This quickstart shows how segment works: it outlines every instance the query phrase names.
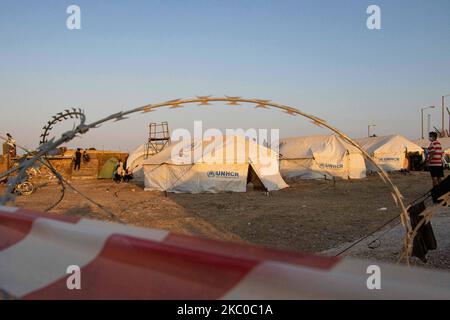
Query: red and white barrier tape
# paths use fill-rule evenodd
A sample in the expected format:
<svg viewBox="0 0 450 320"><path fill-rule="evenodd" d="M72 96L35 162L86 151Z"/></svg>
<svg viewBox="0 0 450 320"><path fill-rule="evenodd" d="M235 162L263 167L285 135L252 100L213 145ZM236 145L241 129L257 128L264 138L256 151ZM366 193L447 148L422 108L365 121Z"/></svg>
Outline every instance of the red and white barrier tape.
<svg viewBox="0 0 450 320"><path fill-rule="evenodd" d="M166 231L139 228L66 216L42 214L26 210L0 206L0 297L25 299L262 299L450 299L450 273L444 272L364 261L286 252L259 247L173 234ZM81 290L69 290L67 286L67 268L72 265L80 266ZM367 273L368 266L374 264L380 267L381 289L368 289L367 280L371 275Z"/></svg>

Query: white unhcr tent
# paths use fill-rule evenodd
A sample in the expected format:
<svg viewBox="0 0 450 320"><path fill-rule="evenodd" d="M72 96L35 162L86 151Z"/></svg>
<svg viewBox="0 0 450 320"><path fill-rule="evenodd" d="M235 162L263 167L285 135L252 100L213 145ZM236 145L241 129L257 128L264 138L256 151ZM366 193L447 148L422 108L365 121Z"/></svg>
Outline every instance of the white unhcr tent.
<svg viewBox="0 0 450 320"><path fill-rule="evenodd" d="M128 158L126 163L127 169L131 169L133 176L134 181L139 182L137 183L144 184L144 179L143 162L149 157L153 156L155 153L152 148L147 148L145 144L142 144L131 153Z"/></svg>
<svg viewBox="0 0 450 320"><path fill-rule="evenodd" d="M143 184L144 180L143 166L142 165L147 155L145 146L144 144L140 146L130 154L128 158L126 163L127 169L131 169L135 181Z"/></svg>
<svg viewBox="0 0 450 320"><path fill-rule="evenodd" d="M441 144L443 150L446 155L450 155L450 139L449 137L445 137L443 138L438 138L438 140ZM426 149L429 147L430 143L431 142L427 139L420 139L413 142L415 142L415 143L424 149Z"/></svg>
<svg viewBox="0 0 450 320"><path fill-rule="evenodd" d="M345 179L358 179L366 177L366 168L364 158L360 151L342 138L335 135L327 135L325 136L314 136L296 137L281 139L279 144L280 162L280 171L283 177L291 178L298 177L305 179L330 178L335 177Z"/></svg>
<svg viewBox="0 0 450 320"><path fill-rule="evenodd" d="M400 135L391 135L389 136L375 137L359 139L355 139L366 152L374 158L375 162L379 165L386 171L396 171L404 169L408 169L409 164L407 155L410 153L418 153L423 155L423 149L418 145L412 142L406 138ZM377 171L376 167L370 162L366 160L366 164L369 171Z"/></svg>
<svg viewBox="0 0 450 320"><path fill-rule="evenodd" d="M146 159L143 163L143 169L145 184L145 190L155 190L179 193L196 193L207 192L214 193L227 191L246 192L248 182L253 182L254 185L259 185L268 191L277 190L288 187L280 175L278 165L278 155L271 150L243 137L237 136L230 136L200 141L184 141L174 142L168 147L159 153Z"/></svg>

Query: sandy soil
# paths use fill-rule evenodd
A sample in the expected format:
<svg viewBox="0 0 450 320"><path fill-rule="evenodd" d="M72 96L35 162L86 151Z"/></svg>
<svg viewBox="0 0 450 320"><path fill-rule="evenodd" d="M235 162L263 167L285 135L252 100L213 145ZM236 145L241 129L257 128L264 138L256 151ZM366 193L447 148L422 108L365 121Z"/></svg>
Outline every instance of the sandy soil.
<svg viewBox="0 0 450 320"><path fill-rule="evenodd" d="M404 234L404 229L402 225L398 223L393 223L363 241L341 256L349 256L379 261L392 262L397 262L400 254L400 248L399 243L403 242ZM425 264L416 258L412 258L412 264L424 267L444 269L450 270L450 210L446 208L441 208L433 218L432 223L433 230L436 238L438 246L435 251L430 251L427 255L427 261ZM325 255L335 255L353 243L345 243L321 253Z"/></svg>
<svg viewBox="0 0 450 320"><path fill-rule="evenodd" d="M142 188L133 184L116 184L110 181L88 180L76 180L71 183L82 193L87 195L127 224L152 228L166 229L178 233L189 234L225 240L259 244L271 247L296 251L335 254L347 245L372 231L399 213L387 187L376 175L359 181L338 181L312 180L290 181L290 188L265 195L262 191L250 191L246 193L200 194L168 194L157 192L144 192ZM380 246L375 250L368 249L365 241L345 254L388 261L396 261L402 244L403 229L396 227L382 238ZM429 267L450 268L450 215L445 208L432 223L435 228L439 249L430 253ZM85 199L79 194L69 189L63 201L52 212L56 214L68 214L103 220L111 220L106 213ZM413 172L408 174L395 173L392 177L404 196L406 204L429 190L431 182L428 174L423 172ZM16 206L42 210L56 200L59 194L59 187L53 183L40 183L37 191L29 197L22 196L17 198ZM0 192L4 192L4 186L0 186Z"/></svg>

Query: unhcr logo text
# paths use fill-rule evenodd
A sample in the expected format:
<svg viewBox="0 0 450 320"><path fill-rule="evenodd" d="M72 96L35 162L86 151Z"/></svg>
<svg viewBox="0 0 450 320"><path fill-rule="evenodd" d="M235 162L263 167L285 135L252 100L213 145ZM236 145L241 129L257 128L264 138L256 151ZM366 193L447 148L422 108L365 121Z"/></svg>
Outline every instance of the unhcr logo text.
<svg viewBox="0 0 450 320"><path fill-rule="evenodd" d="M238 172L224 171L209 171L206 175L210 178L217 178L215 177L224 178L239 178L239 174Z"/></svg>
<svg viewBox="0 0 450 320"><path fill-rule="evenodd" d="M339 169L343 169L344 165L342 164L338 164L324 163L320 163L319 166L320 168L325 169L333 169L337 170Z"/></svg>

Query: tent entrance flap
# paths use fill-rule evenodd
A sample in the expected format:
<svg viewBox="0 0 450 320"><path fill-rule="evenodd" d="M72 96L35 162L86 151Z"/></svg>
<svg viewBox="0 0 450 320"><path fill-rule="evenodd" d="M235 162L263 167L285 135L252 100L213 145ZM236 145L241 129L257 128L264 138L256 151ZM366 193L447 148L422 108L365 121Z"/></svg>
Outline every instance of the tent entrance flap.
<svg viewBox="0 0 450 320"><path fill-rule="evenodd" d="M254 190L262 190L267 191L267 189L253 168L252 165L249 165L248 168L247 181L247 185L250 183L254 184L253 185Z"/></svg>

